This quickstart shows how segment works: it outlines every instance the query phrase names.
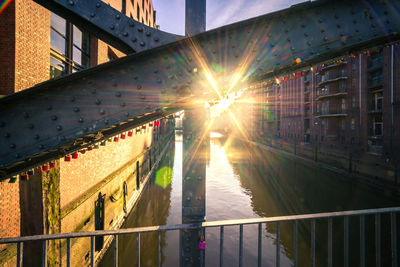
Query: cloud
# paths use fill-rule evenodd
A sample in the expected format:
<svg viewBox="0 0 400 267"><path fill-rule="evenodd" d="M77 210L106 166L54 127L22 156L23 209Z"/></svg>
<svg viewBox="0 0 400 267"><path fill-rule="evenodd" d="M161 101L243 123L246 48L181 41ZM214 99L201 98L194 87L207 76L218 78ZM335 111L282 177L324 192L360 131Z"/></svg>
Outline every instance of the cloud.
<svg viewBox="0 0 400 267"><path fill-rule="evenodd" d="M254 17L262 15L275 11L290 7L291 5L302 2L304 1L300 0L255 0L251 1L245 0L221 0L219 1L213 1L207 5L207 29L211 29L219 27L236 22L248 19Z"/></svg>

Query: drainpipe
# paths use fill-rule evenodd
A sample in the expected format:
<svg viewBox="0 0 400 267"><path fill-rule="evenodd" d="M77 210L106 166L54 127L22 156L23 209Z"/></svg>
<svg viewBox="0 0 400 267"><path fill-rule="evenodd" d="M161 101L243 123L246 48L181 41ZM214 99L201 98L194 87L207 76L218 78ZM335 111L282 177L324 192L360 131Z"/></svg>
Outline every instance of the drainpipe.
<svg viewBox="0 0 400 267"><path fill-rule="evenodd" d="M398 182L397 157L397 155L395 158L393 151L393 145L394 125L394 44L392 44L391 47L391 136L390 140L391 158L392 162L393 160L394 170L394 179L396 186Z"/></svg>

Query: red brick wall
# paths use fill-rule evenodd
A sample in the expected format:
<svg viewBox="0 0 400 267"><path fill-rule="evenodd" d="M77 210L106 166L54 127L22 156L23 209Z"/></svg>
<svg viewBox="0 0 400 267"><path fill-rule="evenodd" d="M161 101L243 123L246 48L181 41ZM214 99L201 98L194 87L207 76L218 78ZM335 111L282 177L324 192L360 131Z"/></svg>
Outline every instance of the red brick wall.
<svg viewBox="0 0 400 267"><path fill-rule="evenodd" d="M141 134L137 134L132 137L128 137L124 140L120 139L119 142L107 142L105 147L101 146L98 150L89 151L84 154L79 153L79 158L70 162L65 162L61 159L60 166L60 190L61 194L60 199L61 210L72 201L82 196L85 192L115 171L119 169L125 164L140 154L144 148L151 146L152 138L152 128L147 127Z"/></svg>
<svg viewBox="0 0 400 267"><path fill-rule="evenodd" d="M16 10L15 41L15 90L16 92L33 86L49 79L49 71L50 57L49 53L50 49L50 12L44 8L30 0L15 0Z"/></svg>
<svg viewBox="0 0 400 267"><path fill-rule="evenodd" d="M12 237L20 235L20 216L19 185L18 181L14 183L8 183L8 179L7 181L0 182L0 238Z"/></svg>
<svg viewBox="0 0 400 267"><path fill-rule="evenodd" d="M15 27L15 2L12 2L4 11L0 16L0 41L1 39L0 46L0 95L6 95L14 92L14 78L15 80L14 71L15 67L14 63L15 55L15 46L14 48L15 37L14 33Z"/></svg>

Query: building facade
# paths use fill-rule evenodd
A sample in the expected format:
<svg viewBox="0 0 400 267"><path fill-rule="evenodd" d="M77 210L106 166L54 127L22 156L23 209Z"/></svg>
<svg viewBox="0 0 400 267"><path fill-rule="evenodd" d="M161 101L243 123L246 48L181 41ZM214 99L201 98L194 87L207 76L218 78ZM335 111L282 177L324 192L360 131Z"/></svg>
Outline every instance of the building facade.
<svg viewBox="0 0 400 267"><path fill-rule="evenodd" d="M400 79L398 70L400 66L399 44L395 43L382 47L377 47L361 53L343 56L281 77L257 80L248 87L247 93L253 104L248 106L247 111L251 115L246 127L254 138L289 148L312 158L325 155L343 159L344 163L339 167L345 167L361 173L363 169L374 177L381 177L387 180L397 183L399 164L400 159L397 151L400 147ZM371 166L380 166L379 170L380 174L370 173L370 168L362 167L362 162Z"/></svg>
<svg viewBox="0 0 400 267"><path fill-rule="evenodd" d="M169 141L173 127L170 120L163 119L146 123L135 129L118 135L113 138L36 168L13 179L0 182L0 238L18 236L99 229L95 212L95 204L99 194L105 195L104 204L103 229L118 228L126 212L140 194L141 186L162 151L163 146ZM26 89L44 81L85 69L124 56L122 52L96 38L87 32L30 0L14 0L0 16L0 21L3 26L0 30L0 97ZM130 17L151 27L156 27L156 17L152 0L111 0L103 1ZM64 261L63 244L54 242L48 247L49 263L56 266ZM16 246L0 246L0 266L15 265ZM82 264L89 246L75 241L71 246L75 254L72 265ZM40 261L41 243L24 246L24 258ZM95 255L98 259L104 251L99 250ZM125 197L118 199L123 191ZM118 200L112 201L112 195Z"/></svg>

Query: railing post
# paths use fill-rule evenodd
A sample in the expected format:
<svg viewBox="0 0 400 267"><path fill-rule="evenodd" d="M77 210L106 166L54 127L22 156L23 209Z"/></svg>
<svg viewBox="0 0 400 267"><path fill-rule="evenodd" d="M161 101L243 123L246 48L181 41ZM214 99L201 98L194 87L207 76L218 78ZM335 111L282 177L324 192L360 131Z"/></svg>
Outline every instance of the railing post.
<svg viewBox="0 0 400 267"><path fill-rule="evenodd" d="M391 235L392 259L392 267L396 267L398 266L397 253L397 232L396 213L392 212L391 215Z"/></svg>
<svg viewBox="0 0 400 267"><path fill-rule="evenodd" d="M161 267L161 231L158 231L158 267Z"/></svg>
<svg viewBox="0 0 400 267"><path fill-rule="evenodd" d="M18 242L17 245L17 267L19 267L23 266L23 242Z"/></svg>
<svg viewBox="0 0 400 267"><path fill-rule="evenodd" d="M243 224L240 224L240 229L239 233L240 231L239 240L239 267L242 267L243 265Z"/></svg>
<svg viewBox="0 0 400 267"><path fill-rule="evenodd" d="M315 231L316 223L315 219L312 219L311 222L311 253L312 267L315 267Z"/></svg>
<svg viewBox="0 0 400 267"><path fill-rule="evenodd" d="M361 267L365 267L365 215L361 215L360 218L360 265Z"/></svg>
<svg viewBox="0 0 400 267"><path fill-rule="evenodd" d="M94 245L95 237L93 236L91 236L91 249L90 258L91 256L90 261L90 266L93 267L94 267Z"/></svg>
<svg viewBox="0 0 400 267"><path fill-rule="evenodd" d="M295 220L294 229L294 267L297 267L298 265L298 222L299 221Z"/></svg>
<svg viewBox="0 0 400 267"><path fill-rule="evenodd" d="M140 233L137 233L136 240L136 245L137 245L136 249L136 253L137 265L135 266L140 267Z"/></svg>
<svg viewBox="0 0 400 267"><path fill-rule="evenodd" d="M349 266L349 253L348 255L349 247L349 218L350 217L346 216L344 218L344 266L347 267Z"/></svg>
<svg viewBox="0 0 400 267"><path fill-rule="evenodd" d="M43 244L42 247L43 251L42 249L42 265L43 267L47 267L47 240L43 240L42 243Z"/></svg>
<svg viewBox="0 0 400 267"><path fill-rule="evenodd" d="M71 249L71 242L70 238L67 238L66 243L67 241L66 246L67 253L66 258L66 263L67 267L70 267L71 257L70 253Z"/></svg>
<svg viewBox="0 0 400 267"><path fill-rule="evenodd" d="M114 267L118 267L118 235L114 235Z"/></svg>
<svg viewBox="0 0 400 267"><path fill-rule="evenodd" d="M224 226L221 226L220 229L220 267L223 267L223 252L224 236Z"/></svg>
<svg viewBox="0 0 400 267"><path fill-rule="evenodd" d="M328 222L328 266L331 267L332 267L332 217L329 217Z"/></svg>
<svg viewBox="0 0 400 267"><path fill-rule="evenodd" d="M261 267L262 261L262 223L259 223L258 226L258 267Z"/></svg>
<svg viewBox="0 0 400 267"><path fill-rule="evenodd" d="M278 220L277 225L276 242L276 266L279 267L280 265L280 223Z"/></svg>
<svg viewBox="0 0 400 267"><path fill-rule="evenodd" d="M375 216L375 234L376 260L376 266L379 267L381 266L381 216L378 212Z"/></svg>

